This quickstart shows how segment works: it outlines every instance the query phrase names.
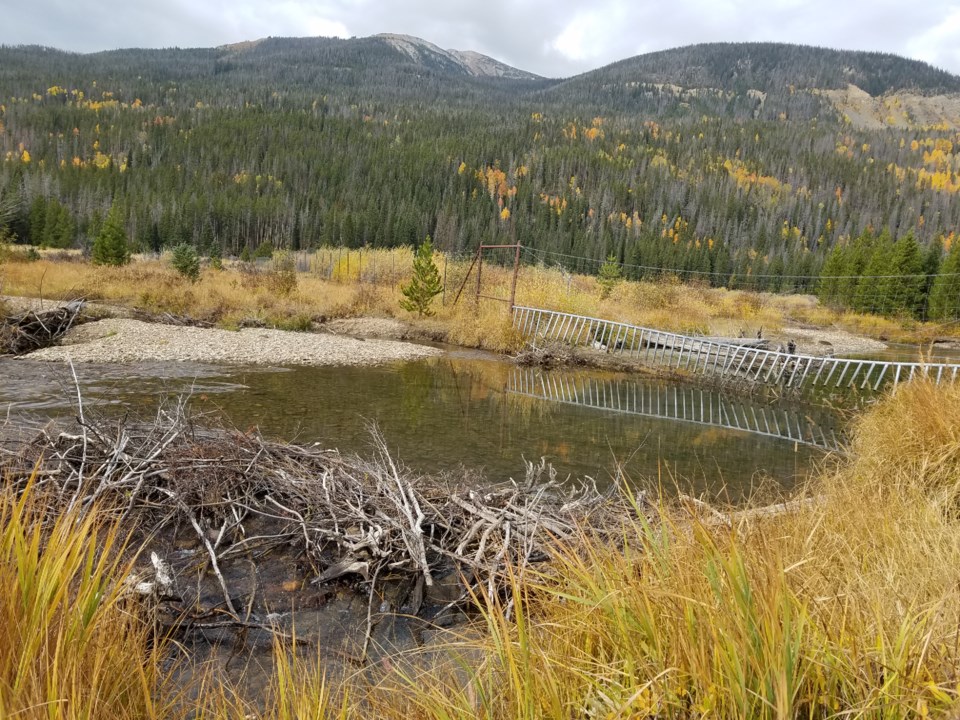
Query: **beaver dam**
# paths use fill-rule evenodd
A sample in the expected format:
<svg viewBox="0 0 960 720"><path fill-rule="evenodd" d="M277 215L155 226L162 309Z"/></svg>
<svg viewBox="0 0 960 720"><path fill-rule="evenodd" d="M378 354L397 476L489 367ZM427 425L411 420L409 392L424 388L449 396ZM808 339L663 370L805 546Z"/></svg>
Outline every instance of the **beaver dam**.
<svg viewBox="0 0 960 720"><path fill-rule="evenodd" d="M307 645L325 644L333 659L365 664L371 652L424 641L422 633L449 624L479 596L497 597L508 569L514 576L549 557L549 544L588 532L614 539L623 519L644 511L642 496L629 496L588 481L562 482L545 462L528 462L521 480L480 486L470 474L423 476L394 459L378 429L369 427L373 450L368 459L318 447L267 441L257 434L197 427L181 402L162 406L151 423L93 419L81 409L76 424L41 431L29 442L9 443L0 456L0 468L8 487L20 493L28 486L48 499L50 515L91 509L118 519L142 549L139 573L127 579L132 592L156 607L166 632L174 632L185 646L206 645L206 652L269 649L274 640L292 641L296 633ZM353 594L355 602L338 602ZM325 628L325 636L309 632Z"/></svg>
<svg viewBox="0 0 960 720"><path fill-rule="evenodd" d="M159 397L188 395L194 412L211 412L243 431L257 429L265 436L364 454L371 448L367 424L375 421L392 451L420 473L434 474L463 465L494 483L524 474L524 460L548 459L560 478L590 476L604 487L624 472L635 485L680 483L691 494L715 493L734 501L771 482L784 489L803 479L820 457L843 441L843 419L823 408L794 402L775 402L631 375L581 369L543 371L514 365L482 355L449 353L441 358L371 367L242 368L182 363L140 363L132 365L77 364L76 371L85 402L108 415L152 413ZM0 413L15 422L74 416L75 392L70 371L58 364L0 359L5 381L0 386Z"/></svg>

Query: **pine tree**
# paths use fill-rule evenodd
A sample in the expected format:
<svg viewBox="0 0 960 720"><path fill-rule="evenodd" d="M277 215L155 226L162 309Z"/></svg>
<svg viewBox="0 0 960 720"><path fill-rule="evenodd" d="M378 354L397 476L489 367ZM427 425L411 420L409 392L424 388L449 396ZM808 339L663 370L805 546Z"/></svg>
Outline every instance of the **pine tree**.
<svg viewBox="0 0 960 720"><path fill-rule="evenodd" d="M857 287L854 309L860 312L883 314L889 314L891 305L890 298L886 293L886 289L883 285L886 277L892 274L893 243L888 233L884 232L876 240Z"/></svg>
<svg viewBox="0 0 960 720"><path fill-rule="evenodd" d="M96 236L91 252L91 260L94 264L118 266L127 264L130 259L130 252L127 241L127 237L119 211L118 206L114 205Z"/></svg>
<svg viewBox="0 0 960 720"><path fill-rule="evenodd" d="M889 314L902 314L911 317L918 317L922 308L923 297L926 280L923 274L923 256L912 231L895 242L891 256L889 276L880 283L881 293L885 300L885 311Z"/></svg>
<svg viewBox="0 0 960 720"><path fill-rule="evenodd" d="M936 276L930 294L928 315L931 320L942 320L956 318L960 313L960 242L953 242L947 255L940 268L940 273Z"/></svg>
<svg viewBox="0 0 960 720"><path fill-rule="evenodd" d="M934 283L939 273L943 258L943 241L942 236L933 239L929 244L924 254L923 265L924 282L923 287L923 300L921 314L921 319L928 318L930 298Z"/></svg>
<svg viewBox="0 0 960 720"><path fill-rule="evenodd" d="M427 236L416 252L413 265L413 276L409 285L401 287L401 291L406 299L400 301L400 306L404 309L411 312L417 312L420 317L433 315L430 305L434 297L442 292L442 285L439 271L433 260L433 248L430 236Z"/></svg>
<svg viewBox="0 0 960 720"><path fill-rule="evenodd" d="M607 299L615 287L622 279L622 268L615 255L611 254L601 266L598 275L598 283L600 287L600 295L601 299Z"/></svg>
<svg viewBox="0 0 960 720"><path fill-rule="evenodd" d="M868 262L872 254L876 238L869 229L856 238L852 244L844 253L844 262L837 285L837 293L838 301L848 307L853 307L857 304L860 280L864 273Z"/></svg>
<svg viewBox="0 0 960 720"><path fill-rule="evenodd" d="M172 253L171 264L178 273L192 282L196 282L199 278L200 274L200 258L193 246L185 243L181 243L174 248Z"/></svg>
<svg viewBox="0 0 960 720"><path fill-rule="evenodd" d="M839 278L842 274L846 265L846 254L845 247L838 242L827 257L822 269L817 291L818 296L821 302L830 306L835 306L841 304Z"/></svg>

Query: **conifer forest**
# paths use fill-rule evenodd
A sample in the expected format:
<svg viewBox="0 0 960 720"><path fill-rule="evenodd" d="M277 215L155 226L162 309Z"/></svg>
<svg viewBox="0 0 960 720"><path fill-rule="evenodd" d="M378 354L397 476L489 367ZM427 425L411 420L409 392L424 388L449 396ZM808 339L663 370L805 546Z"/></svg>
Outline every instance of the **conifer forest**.
<svg viewBox="0 0 960 720"><path fill-rule="evenodd" d="M956 317L960 303L960 135L955 125L914 117L903 96L949 96L960 91L960 78L921 63L887 55L768 44L696 46L632 58L575 78L475 77L424 51L414 58L377 37L360 39L273 39L212 49L122 50L82 56L41 47L0 47L0 202L11 208L2 232L15 243L88 250L107 217L120 218L134 251L154 252L188 243L205 256L234 256L262 249L417 246L428 235L439 250L471 254L480 243L522 242L523 259L595 274L611 255L633 279L671 275L716 286L816 293L829 304L882 314L934 319ZM854 85L881 103L888 115L873 127L848 116L832 94Z"/></svg>

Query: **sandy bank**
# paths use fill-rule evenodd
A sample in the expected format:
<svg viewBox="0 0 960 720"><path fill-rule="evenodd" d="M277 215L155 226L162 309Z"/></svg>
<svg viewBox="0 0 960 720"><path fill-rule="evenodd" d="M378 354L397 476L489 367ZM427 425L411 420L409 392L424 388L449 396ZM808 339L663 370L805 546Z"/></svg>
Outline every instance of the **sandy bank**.
<svg viewBox="0 0 960 720"><path fill-rule="evenodd" d="M365 340L326 334L313 334L267 329L245 329L236 331L156 324L134 320L113 318L85 324L71 330L65 337L61 346L47 348L28 355L30 359L51 361L98 362L182 361L252 365L366 365L399 360L409 360L438 355L441 351L430 347L387 340Z"/></svg>

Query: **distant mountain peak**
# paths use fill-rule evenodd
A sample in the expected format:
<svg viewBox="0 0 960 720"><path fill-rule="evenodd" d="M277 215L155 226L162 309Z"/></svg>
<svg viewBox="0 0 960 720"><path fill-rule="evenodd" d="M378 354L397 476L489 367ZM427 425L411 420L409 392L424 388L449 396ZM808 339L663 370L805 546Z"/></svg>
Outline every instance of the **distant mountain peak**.
<svg viewBox="0 0 960 720"><path fill-rule="evenodd" d="M465 74L476 77L492 77L512 79L538 79L539 76L508 65L488 56L474 51L463 51L452 49L444 49L426 40L410 35L390 33L382 33L372 37L383 41L398 51L404 54L416 63L430 64L440 61L460 68Z"/></svg>

